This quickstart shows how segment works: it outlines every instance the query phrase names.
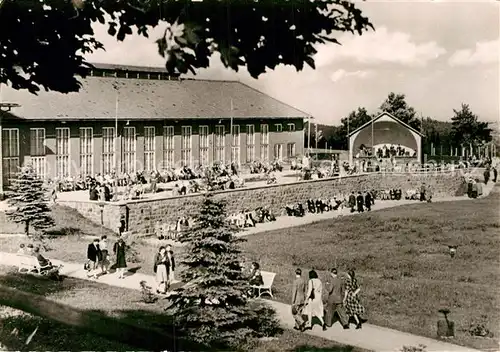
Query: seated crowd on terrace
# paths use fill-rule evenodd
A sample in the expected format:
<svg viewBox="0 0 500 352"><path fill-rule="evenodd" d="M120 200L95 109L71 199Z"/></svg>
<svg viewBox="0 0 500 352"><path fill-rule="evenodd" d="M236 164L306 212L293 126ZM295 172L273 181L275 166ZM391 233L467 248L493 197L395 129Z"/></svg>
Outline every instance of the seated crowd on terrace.
<svg viewBox="0 0 500 352"><path fill-rule="evenodd" d="M159 171L143 171L130 174L98 174L94 177L89 176L77 178L69 177L52 181L52 197L55 201L58 192L84 190L88 190L90 200L97 201L111 201L139 199L148 193L152 194L163 191L171 191L172 196L184 195L193 193L241 188L245 186L245 180L242 176L238 166L234 163L228 164L216 163L210 167L204 167L200 166L195 168L183 167L176 169L167 169ZM332 160L327 160L314 167L309 156L290 160L290 170L295 171L298 180L311 180L371 172L407 172L430 171L450 171L469 168L473 166L482 166L490 164L490 160L471 157L456 164L436 164L430 163L423 165L416 163L400 163L394 156L390 158L383 158L378 160L356 159L352 165L346 161ZM250 173L256 174L265 173L264 177L268 184L278 183L278 178L275 173L283 171L285 166L277 160L270 163L254 162L248 166ZM400 153L400 146L392 146L384 150ZM254 182L259 180L248 180Z"/></svg>
<svg viewBox="0 0 500 352"><path fill-rule="evenodd" d="M246 209L237 213L233 213L228 216L227 219L228 224L233 225L239 228L244 228L255 227L257 224L276 221L276 216L270 211L268 207L259 207L252 211ZM158 220L155 225L154 232L155 236L160 240L175 240L185 231L194 225L194 219L183 216L179 216L175 222L169 223L162 223Z"/></svg>

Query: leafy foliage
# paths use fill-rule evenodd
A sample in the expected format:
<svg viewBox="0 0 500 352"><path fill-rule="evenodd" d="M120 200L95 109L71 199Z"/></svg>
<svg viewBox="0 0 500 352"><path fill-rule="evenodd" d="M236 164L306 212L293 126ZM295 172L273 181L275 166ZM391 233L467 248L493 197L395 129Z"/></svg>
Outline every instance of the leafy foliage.
<svg viewBox="0 0 500 352"><path fill-rule="evenodd" d="M63 92L77 91L80 87L75 75L86 76L89 65L82 55L104 48L102 44L95 39L92 24L96 22L108 25L108 34L121 41L134 32L147 38L152 27L166 26L165 34L157 40L159 53L166 58L166 67L171 74L192 72L209 66L209 58L218 52L225 66L237 71L241 67L246 67L254 78L279 65L291 65L301 71L305 63L314 68L315 45L329 42L338 43L335 33L348 32L360 34L373 27L369 21L352 2L345 0L301 1L262 0L258 1L240 0L169 1L129 0L118 1L98 0L74 0L70 1L52 0L5 0L0 8L0 68L0 83L10 82L15 89L28 89L34 94L41 88Z"/></svg>
<svg viewBox="0 0 500 352"><path fill-rule="evenodd" d="M173 310L178 324L191 340L212 347L237 347L254 337L271 336L279 333L279 324L272 309L260 303L250 302L247 298L249 284L241 269L239 243L243 240L234 236L236 229L227 224L224 204L207 195L196 218L194 227L187 233L181 236L180 241L187 244L188 249L182 262L186 267L181 276L186 285L176 291L169 297L172 303L168 310Z"/></svg>
<svg viewBox="0 0 500 352"><path fill-rule="evenodd" d="M456 145L460 145L462 144L467 145L471 144L474 146L480 145L484 142L488 142L492 140L492 130L488 127L488 123L478 121L478 116L471 111L468 104L462 104L460 110L453 110L455 115L451 118L452 122L452 127L451 136Z"/></svg>
<svg viewBox="0 0 500 352"><path fill-rule="evenodd" d="M452 126L451 122L434 120L428 117L422 121L422 132L426 138L427 144L433 143L435 147L436 146L445 146L447 149L452 143L451 136L451 132Z"/></svg>
<svg viewBox="0 0 500 352"><path fill-rule="evenodd" d="M391 92L388 96L386 100L382 103L379 109L383 112L387 112L391 114L403 122L418 130L421 128L421 123L414 108L408 105L405 99L406 98L404 94L398 94Z"/></svg>
<svg viewBox="0 0 500 352"><path fill-rule="evenodd" d="M8 204L14 208L6 212L9 220L18 223L24 224L25 230L25 234L29 236L29 227L31 226L37 231L42 232L54 226L55 223L51 215L51 211L48 205L48 200L47 191L44 186L43 180L38 177L31 165L22 167L16 178L11 181L10 189L6 193L8 197Z"/></svg>

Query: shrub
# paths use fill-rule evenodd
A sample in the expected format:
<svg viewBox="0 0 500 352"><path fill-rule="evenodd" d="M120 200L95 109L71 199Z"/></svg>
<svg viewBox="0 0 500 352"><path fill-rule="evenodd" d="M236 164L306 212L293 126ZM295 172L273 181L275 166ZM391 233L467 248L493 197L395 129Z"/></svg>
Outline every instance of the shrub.
<svg viewBox="0 0 500 352"><path fill-rule="evenodd" d="M488 323L487 322L487 317L483 314L480 318L470 324L469 328L469 332L471 336L480 337L493 337L493 333L487 328Z"/></svg>
<svg viewBox="0 0 500 352"><path fill-rule="evenodd" d="M403 349L402 347L401 352L426 352L426 347L428 347L422 344L417 345L419 346L403 346Z"/></svg>

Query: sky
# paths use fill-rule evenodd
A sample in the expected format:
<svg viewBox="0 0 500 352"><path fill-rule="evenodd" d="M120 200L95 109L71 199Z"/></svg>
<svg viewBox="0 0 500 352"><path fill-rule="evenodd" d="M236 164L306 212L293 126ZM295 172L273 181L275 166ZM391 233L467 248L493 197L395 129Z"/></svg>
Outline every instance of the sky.
<svg viewBox="0 0 500 352"><path fill-rule="evenodd" d="M210 68L197 72L196 78L209 79L239 80L273 97L309 113L320 123L335 125L352 111L364 106L369 112L375 112L390 92L406 94L407 101L420 114L444 121L449 120L453 115L453 109L459 109L462 103L468 104L481 120L494 122L500 119L499 61L500 47L500 3L490 1L399 1L395 0L377 1L368 1L357 4L376 28L360 36L349 34L341 34L337 37L342 45L326 44L317 47L318 52L315 56L316 70L307 67L299 73L292 67L281 67L263 74L256 81L244 69L237 73L225 68L217 56L212 58ZM164 27L156 27L147 39L136 35L128 37L124 42L118 42L107 34L107 29L99 24L95 26L96 38L104 44L106 51L99 51L87 56L89 62L145 66L164 66L164 59L157 53L155 41L164 31Z"/></svg>

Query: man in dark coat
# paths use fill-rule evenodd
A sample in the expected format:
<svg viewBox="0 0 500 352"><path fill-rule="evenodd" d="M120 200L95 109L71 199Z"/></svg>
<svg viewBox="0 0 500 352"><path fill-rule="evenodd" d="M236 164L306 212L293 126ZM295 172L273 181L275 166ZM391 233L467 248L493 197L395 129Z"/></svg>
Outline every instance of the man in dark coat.
<svg viewBox="0 0 500 352"><path fill-rule="evenodd" d="M351 214L352 213L355 211L356 203L356 197L353 190L353 192L349 195L348 204L351 210Z"/></svg>
<svg viewBox="0 0 500 352"><path fill-rule="evenodd" d="M420 189L420 200L421 202L426 200L426 187L425 183L423 183Z"/></svg>
<svg viewBox="0 0 500 352"><path fill-rule="evenodd" d="M99 264L99 263L102 259L102 253L99 244L99 240L97 237L92 243L88 245L87 254L87 258L89 262L90 266L89 268L91 273L92 271L94 275L90 275L94 278L97 279L97 271Z"/></svg>
<svg viewBox="0 0 500 352"><path fill-rule="evenodd" d="M497 179L497 166L496 166L494 167L493 168L493 180L491 180L495 183Z"/></svg>
<svg viewBox="0 0 500 352"><path fill-rule="evenodd" d="M299 330L303 330L304 325L306 321L303 316L303 310L305 305L306 297L305 299L307 284L306 280L302 276L302 272L300 268L295 270L296 277L293 283L291 308L295 323L294 329Z"/></svg>
<svg viewBox="0 0 500 352"><path fill-rule="evenodd" d="M338 275L337 268L333 268L330 270L331 278L331 282L328 288L328 295L327 304L325 310L325 321L324 330L326 330L326 327L331 327L333 324L333 319L336 312L338 316L340 321L344 329L349 329L349 319L343 305L343 302L346 295L345 283Z"/></svg>
<svg viewBox="0 0 500 352"><path fill-rule="evenodd" d="M486 171L485 169L483 176L484 174L484 180L485 186L488 182L490 177L490 168L488 167L487 166Z"/></svg>
<svg viewBox="0 0 500 352"><path fill-rule="evenodd" d="M358 194L356 198L357 205L357 209L358 213L363 212L364 212L364 198L361 192L358 192Z"/></svg>
<svg viewBox="0 0 500 352"><path fill-rule="evenodd" d="M366 209L368 210L366 211L371 211L372 199L371 193L367 191L366 191L364 199Z"/></svg>

